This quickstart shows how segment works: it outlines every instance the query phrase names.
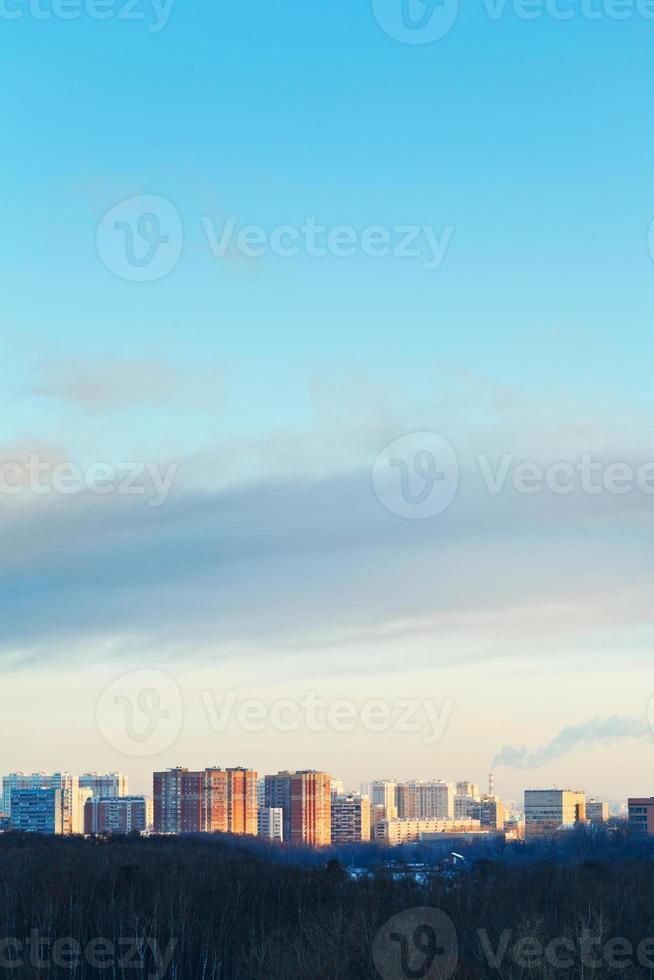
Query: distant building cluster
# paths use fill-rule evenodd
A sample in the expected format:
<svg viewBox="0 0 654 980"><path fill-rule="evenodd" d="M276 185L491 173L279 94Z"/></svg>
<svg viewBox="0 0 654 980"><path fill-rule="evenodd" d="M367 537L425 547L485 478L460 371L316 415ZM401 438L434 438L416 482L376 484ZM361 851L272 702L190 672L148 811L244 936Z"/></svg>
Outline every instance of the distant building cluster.
<svg viewBox="0 0 654 980"><path fill-rule="evenodd" d="M492 776L485 794L476 783L465 781L379 779L360 787L360 792L346 792L342 781L318 770L283 771L260 778L254 769L210 767L199 771L179 767L153 773L152 796L130 795L127 775L120 773L87 773L79 777L66 773L13 773L3 777L0 829L59 835L164 834L219 833L255 836L275 842L319 847L329 845L372 841L390 845L472 839L485 835L512 839L549 837L576 826L604 824L609 820L609 803L587 798L583 791L564 789L528 789L524 795L524 817L494 794ZM654 834L654 799L633 799L628 802L629 824L636 831Z"/></svg>

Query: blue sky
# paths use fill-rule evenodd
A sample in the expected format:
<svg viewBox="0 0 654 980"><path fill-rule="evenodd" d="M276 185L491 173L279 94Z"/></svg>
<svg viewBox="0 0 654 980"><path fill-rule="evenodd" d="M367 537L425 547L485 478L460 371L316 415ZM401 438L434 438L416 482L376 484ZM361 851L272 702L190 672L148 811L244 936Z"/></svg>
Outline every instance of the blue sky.
<svg viewBox="0 0 654 980"><path fill-rule="evenodd" d="M490 716L499 744L521 738L521 722L501 727L524 691L519 678L549 656L566 668L600 656L641 669L652 629L647 609L651 523L645 501L503 503L499 510L473 490L436 524L390 520L370 495L369 465L387 443L409 431L440 431L456 445L466 475L477 453L514 453L522 459L569 459L588 449L611 459L651 459L651 326L654 272L647 236L654 212L651 49L654 23L635 13L625 21L573 19L489 17L482 3L466 3L450 33L434 44L405 45L383 33L368 2L175 3L164 30L151 32L152 10L142 1L146 20L44 19L3 20L3 293L0 350L8 369L0 395L2 456L39 449L77 461L173 460L181 467L176 492L160 514L126 511L112 499L102 508L34 501L6 520L5 601L9 663L49 662L62 645L86 664L163 659L193 663L199 651L220 663L225 646L269 661L292 647L307 650L300 677L320 644L347 647L348 668L368 677L374 631L401 620L424 639L415 660L421 690L435 649L446 648L448 663L484 652L489 664L506 653L506 635L485 624L471 637L467 627L495 602L507 609L524 658ZM214 258L203 233L202 217L221 225L229 215L269 230L314 216L327 227L418 224L454 230L444 262L434 271L409 258ZM96 230L106 212L127 197L163 195L179 210L185 235L177 268L154 283L127 282L111 274L97 255ZM528 741L544 744L565 724L602 714L642 714L641 682L634 680L614 706L593 689L554 718L536 710ZM475 680L463 673L456 685L462 718L479 717ZM579 781L591 770L603 791L601 756L578 759ZM445 629L439 615L465 609L466 628ZM566 600L566 633L543 610ZM351 765L325 742L323 766ZM438 548L451 555L447 576L433 563ZM406 655L402 629L388 660ZM92 677L80 697L94 700ZM261 610L256 630L246 612ZM433 761L416 757L427 776ZM476 690L462 700L461 682Z"/></svg>

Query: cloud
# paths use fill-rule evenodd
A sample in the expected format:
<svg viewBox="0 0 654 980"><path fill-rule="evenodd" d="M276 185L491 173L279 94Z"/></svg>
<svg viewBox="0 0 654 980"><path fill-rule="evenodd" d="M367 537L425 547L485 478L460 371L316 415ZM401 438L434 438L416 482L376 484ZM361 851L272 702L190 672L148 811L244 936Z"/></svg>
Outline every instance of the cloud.
<svg viewBox="0 0 654 980"><path fill-rule="evenodd" d="M69 356L64 358L50 358L41 367L41 380L33 386L33 394L63 401L91 414L101 413L109 410L164 406L173 403L195 406L220 401L221 380L217 373L187 372L163 360L114 357Z"/></svg>
<svg viewBox="0 0 654 980"><path fill-rule="evenodd" d="M432 521L407 521L387 512L372 492L369 467L320 478L304 476L198 491L177 484L164 506L152 511L140 497L43 497L21 506L6 498L0 511L0 619L3 623L0 652L15 659L17 649L46 658L67 646L110 647L115 638L161 657L168 650L188 660L209 649L216 658L245 650L304 652L347 645L365 660L406 664L407 651L422 643L423 663L434 665L468 659L514 658L519 661L600 650L608 658L637 646L651 626L652 571L648 545L649 510L623 498L490 497L478 485L465 484L453 507ZM618 516L630 528L629 541L607 531Z"/></svg>
<svg viewBox="0 0 654 980"><path fill-rule="evenodd" d="M603 719L597 718L579 724L567 726L550 742L531 751L524 747L516 747L506 746L496 755L492 763L492 768L503 766L523 770L540 768L570 753L577 747L597 742L628 738L636 739L652 735L652 730L647 722L635 717L616 716Z"/></svg>

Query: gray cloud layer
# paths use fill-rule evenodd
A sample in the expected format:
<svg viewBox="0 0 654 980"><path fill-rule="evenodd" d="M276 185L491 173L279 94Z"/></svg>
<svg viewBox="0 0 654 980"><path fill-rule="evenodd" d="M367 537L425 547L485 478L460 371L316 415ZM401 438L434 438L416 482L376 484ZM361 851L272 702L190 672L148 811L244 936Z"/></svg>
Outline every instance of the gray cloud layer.
<svg viewBox="0 0 654 980"><path fill-rule="evenodd" d="M517 656L603 649L614 638L624 653L639 649L651 626L652 571L648 533L651 523L648 502L635 497L490 496L464 475L458 500L446 513L427 521L404 520L386 512L371 490L369 469L361 469L328 478L270 482L201 494L179 487L161 509L151 510L139 498L46 497L17 505L5 499L0 514L0 655L7 660L39 658L86 645L89 652L123 642L160 656L167 650L190 657L202 649L220 655L232 650L283 647L308 651L321 645L353 643L375 663L387 643L397 649L419 637L432 664L466 657Z"/></svg>

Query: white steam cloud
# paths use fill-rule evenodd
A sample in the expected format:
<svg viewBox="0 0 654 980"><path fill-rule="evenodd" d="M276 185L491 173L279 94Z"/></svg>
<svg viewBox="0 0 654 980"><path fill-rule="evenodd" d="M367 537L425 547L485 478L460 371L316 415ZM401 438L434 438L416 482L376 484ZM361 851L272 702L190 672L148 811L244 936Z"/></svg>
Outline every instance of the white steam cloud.
<svg viewBox="0 0 654 980"><path fill-rule="evenodd" d="M626 716L615 716L603 719L598 718L563 728L559 734L548 743L531 751L524 747L505 746L494 758L492 768L501 765L522 770L539 768L552 761L561 758L580 745L603 740L630 738L640 738L653 733L648 723L638 718Z"/></svg>

